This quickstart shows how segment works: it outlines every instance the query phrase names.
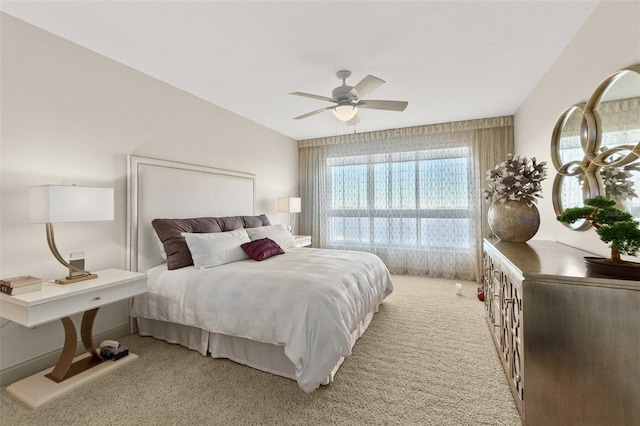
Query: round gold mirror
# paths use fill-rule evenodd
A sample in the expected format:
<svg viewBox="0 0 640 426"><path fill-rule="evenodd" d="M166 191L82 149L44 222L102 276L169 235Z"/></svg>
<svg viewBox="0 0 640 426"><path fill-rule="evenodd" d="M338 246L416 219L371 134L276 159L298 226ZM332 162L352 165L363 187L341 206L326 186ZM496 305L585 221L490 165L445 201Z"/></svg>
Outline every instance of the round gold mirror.
<svg viewBox="0 0 640 426"><path fill-rule="evenodd" d="M551 143L551 151L552 161L556 169L560 169L561 166L570 162L576 162L580 163L584 158L585 148L584 142L581 138L580 127L585 104L581 103L568 108L561 114L554 127Z"/></svg>
<svg viewBox="0 0 640 426"><path fill-rule="evenodd" d="M565 208L582 206L584 199L591 196L591 188L590 181L584 177L589 162L585 161L585 153L587 149L587 140L581 137L581 124L583 117L583 109L586 104L582 103L567 108L559 117L554 127L551 142L551 158L557 173L553 183L552 202L557 215L561 214ZM570 224L564 224L569 228L579 230L588 228L590 224L584 219Z"/></svg>
<svg viewBox="0 0 640 426"><path fill-rule="evenodd" d="M586 104L584 111L584 118L581 130L593 144L594 149L589 172L593 172L598 177L600 194L617 201L617 207L630 213L640 220L640 65L636 65L616 72L603 81Z"/></svg>
<svg viewBox="0 0 640 426"><path fill-rule="evenodd" d="M586 103L574 105L566 109L558 119L554 128L551 143L551 151L552 161L557 171L553 186L552 200L555 212L559 215L565 208L583 206L583 200L601 195L617 201L616 207L631 214L640 221L640 64L616 72L605 79L598 87ZM588 221L565 225L574 230L583 230L590 226Z"/></svg>

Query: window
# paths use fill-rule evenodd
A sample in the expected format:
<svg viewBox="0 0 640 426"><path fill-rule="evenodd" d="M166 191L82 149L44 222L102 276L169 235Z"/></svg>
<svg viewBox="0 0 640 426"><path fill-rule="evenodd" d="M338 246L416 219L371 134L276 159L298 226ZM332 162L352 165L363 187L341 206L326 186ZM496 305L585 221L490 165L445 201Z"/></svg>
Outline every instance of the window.
<svg viewBox="0 0 640 426"><path fill-rule="evenodd" d="M470 190L471 172L469 162L469 149L466 147L346 157L327 158L329 198L328 206L329 227L328 244L335 248L355 248L362 245L393 248L469 250L471 246L472 194Z"/></svg>

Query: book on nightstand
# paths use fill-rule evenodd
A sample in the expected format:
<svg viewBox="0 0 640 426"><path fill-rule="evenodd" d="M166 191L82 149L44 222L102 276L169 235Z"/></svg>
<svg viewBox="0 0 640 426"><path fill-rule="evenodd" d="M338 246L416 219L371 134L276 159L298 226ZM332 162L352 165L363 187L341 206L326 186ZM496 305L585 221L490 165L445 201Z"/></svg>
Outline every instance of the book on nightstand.
<svg viewBox="0 0 640 426"><path fill-rule="evenodd" d="M42 282L42 279L40 278L28 275L19 276L3 279L0 280L0 285L9 287L13 288L25 286L40 283Z"/></svg>
<svg viewBox="0 0 640 426"><path fill-rule="evenodd" d="M0 292L10 295L15 295L40 290L42 286L42 282L38 282L40 283L35 283L27 285L16 287L11 287L3 285L0 285Z"/></svg>
<svg viewBox="0 0 640 426"><path fill-rule="evenodd" d="M11 295L15 295L40 290L42 285L42 279L28 275L24 275L22 276L13 277L0 280L0 292Z"/></svg>

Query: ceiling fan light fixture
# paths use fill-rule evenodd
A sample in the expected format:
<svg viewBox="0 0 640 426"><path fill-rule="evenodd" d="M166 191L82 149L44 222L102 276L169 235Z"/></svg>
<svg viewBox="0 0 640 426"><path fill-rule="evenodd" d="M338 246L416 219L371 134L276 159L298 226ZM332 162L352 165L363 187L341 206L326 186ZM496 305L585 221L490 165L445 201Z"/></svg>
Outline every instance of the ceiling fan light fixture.
<svg viewBox="0 0 640 426"><path fill-rule="evenodd" d="M336 118L344 122L350 121L357 114L358 110L355 106L349 105L339 105L333 109L333 113Z"/></svg>

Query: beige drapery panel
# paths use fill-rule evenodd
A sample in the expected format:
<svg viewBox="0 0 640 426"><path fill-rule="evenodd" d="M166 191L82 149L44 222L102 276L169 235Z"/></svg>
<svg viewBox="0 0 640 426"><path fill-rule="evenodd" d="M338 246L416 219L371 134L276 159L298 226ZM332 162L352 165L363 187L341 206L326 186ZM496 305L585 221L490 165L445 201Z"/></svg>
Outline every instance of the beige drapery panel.
<svg viewBox="0 0 640 426"><path fill-rule="evenodd" d="M484 238L493 236L488 224L487 216L490 204L490 200L485 200L483 192L487 185L486 177L487 172L506 159L509 153L513 153L514 147L513 123L507 126L476 130L473 134L472 155L474 163L474 168L478 177L476 181L476 190L481 200L480 218L481 226L477 228L479 232L477 237L480 242ZM482 265L482 253L481 246L477 253L477 264L481 269ZM477 277L483 276L479 272Z"/></svg>
<svg viewBox="0 0 640 426"><path fill-rule="evenodd" d="M482 193L486 183L485 178L486 172L505 159L508 153L513 153L513 116L500 117L412 127L305 140L299 141L300 193L302 200L302 210L300 224L300 233L312 236L314 247L327 247L327 219L325 199L327 176L326 160L331 152L335 152L336 145L353 144L364 146L370 142L372 151L379 152L391 143L402 144L404 139L414 144L417 139L422 149L428 149L432 146L441 145L450 140L466 140L471 152L474 178L469 189L475 193L478 207L478 220L481 225L476 227L476 256L473 269L469 276L479 280L482 275L481 246L481 239L491 235L486 218L489 203L484 201Z"/></svg>

